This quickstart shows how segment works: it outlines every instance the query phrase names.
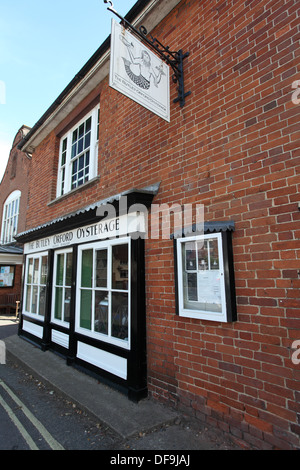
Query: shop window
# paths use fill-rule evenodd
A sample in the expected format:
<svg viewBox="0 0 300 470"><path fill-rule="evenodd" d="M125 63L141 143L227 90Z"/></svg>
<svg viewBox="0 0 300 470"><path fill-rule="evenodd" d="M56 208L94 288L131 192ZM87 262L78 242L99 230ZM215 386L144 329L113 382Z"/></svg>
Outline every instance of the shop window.
<svg viewBox="0 0 300 470"><path fill-rule="evenodd" d="M17 233L20 201L21 192L17 190L10 194L10 195L5 202L3 211L2 222L1 243L4 244L15 242L14 237Z"/></svg>
<svg viewBox="0 0 300 470"><path fill-rule="evenodd" d="M175 239L176 267L177 295L177 308L179 316L225 322L233 321L236 319L235 296L231 242L231 236L230 232L222 232L218 233L211 233L179 239Z"/></svg>
<svg viewBox="0 0 300 470"><path fill-rule="evenodd" d="M24 313L36 317L45 317L46 297L46 290L48 271L48 253L41 253L33 256L32 257L28 256L26 261L25 282L25 292Z"/></svg>
<svg viewBox="0 0 300 470"><path fill-rule="evenodd" d="M70 316L71 292L72 280L72 250L56 251L54 258L53 285L52 314L52 320L54 323L65 324L65 326L69 326Z"/></svg>
<svg viewBox="0 0 300 470"><path fill-rule="evenodd" d="M77 331L82 333L122 347L129 348L130 300L130 246L127 239L121 240L109 240L95 244L90 244L79 247L78 260L78 281L76 327Z"/></svg>
<svg viewBox="0 0 300 470"><path fill-rule="evenodd" d="M61 138L60 145L60 153L59 168L57 188L57 197L61 196L89 181L97 175L98 139L99 141L99 106L97 106Z"/></svg>

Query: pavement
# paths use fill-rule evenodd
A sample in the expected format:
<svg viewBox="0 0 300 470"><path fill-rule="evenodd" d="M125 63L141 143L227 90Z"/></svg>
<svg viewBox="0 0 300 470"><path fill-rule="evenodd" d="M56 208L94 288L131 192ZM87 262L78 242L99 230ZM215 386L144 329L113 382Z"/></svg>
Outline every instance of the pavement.
<svg viewBox="0 0 300 470"><path fill-rule="evenodd" d="M178 412L150 398L143 399L138 403L133 403L122 393L71 366L67 366L65 359L50 351L43 351L31 343L17 336L17 329L10 329L9 335L2 339L6 347L6 358L21 366L34 377L59 394L117 434L124 443L129 443L130 447L139 450L236 450L240 449L226 434L210 428L201 424L196 425ZM0 326L17 325L16 319L0 316Z"/></svg>

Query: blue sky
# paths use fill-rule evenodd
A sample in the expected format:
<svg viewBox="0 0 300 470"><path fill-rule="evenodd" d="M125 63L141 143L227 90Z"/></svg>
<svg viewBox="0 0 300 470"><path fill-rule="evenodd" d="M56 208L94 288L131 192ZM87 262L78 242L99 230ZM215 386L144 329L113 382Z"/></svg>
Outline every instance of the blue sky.
<svg viewBox="0 0 300 470"><path fill-rule="evenodd" d="M49 1L33 0L0 0L0 182L4 173L13 139L20 127L24 124L32 127L58 96L107 37L110 33L112 16L117 20L116 16L107 10L107 5L101 0L53 0ZM114 9L124 17L137 0L113 0Z"/></svg>

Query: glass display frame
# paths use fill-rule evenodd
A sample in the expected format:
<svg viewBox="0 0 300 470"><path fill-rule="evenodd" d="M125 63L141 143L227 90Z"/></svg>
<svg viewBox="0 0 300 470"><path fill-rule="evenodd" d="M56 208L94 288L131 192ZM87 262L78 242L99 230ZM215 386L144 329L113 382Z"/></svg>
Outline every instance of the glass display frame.
<svg viewBox="0 0 300 470"><path fill-rule="evenodd" d="M231 230L212 233L206 233L198 235L179 238L174 239L175 278L176 282L176 313L180 316L190 318L203 319L212 321L227 322L236 321L237 317L232 242Z"/></svg>

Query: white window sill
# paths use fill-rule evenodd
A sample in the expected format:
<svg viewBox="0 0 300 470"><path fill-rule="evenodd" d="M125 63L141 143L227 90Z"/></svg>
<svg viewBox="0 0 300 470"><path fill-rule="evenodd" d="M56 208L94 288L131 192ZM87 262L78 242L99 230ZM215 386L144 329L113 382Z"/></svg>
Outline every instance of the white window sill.
<svg viewBox="0 0 300 470"><path fill-rule="evenodd" d="M68 192L63 195L56 198L48 203L47 206L50 206L55 204L65 199L69 196L74 194L75 193L85 189L91 185L92 185L99 181L100 180L100 176L97 176L80 186Z"/></svg>

